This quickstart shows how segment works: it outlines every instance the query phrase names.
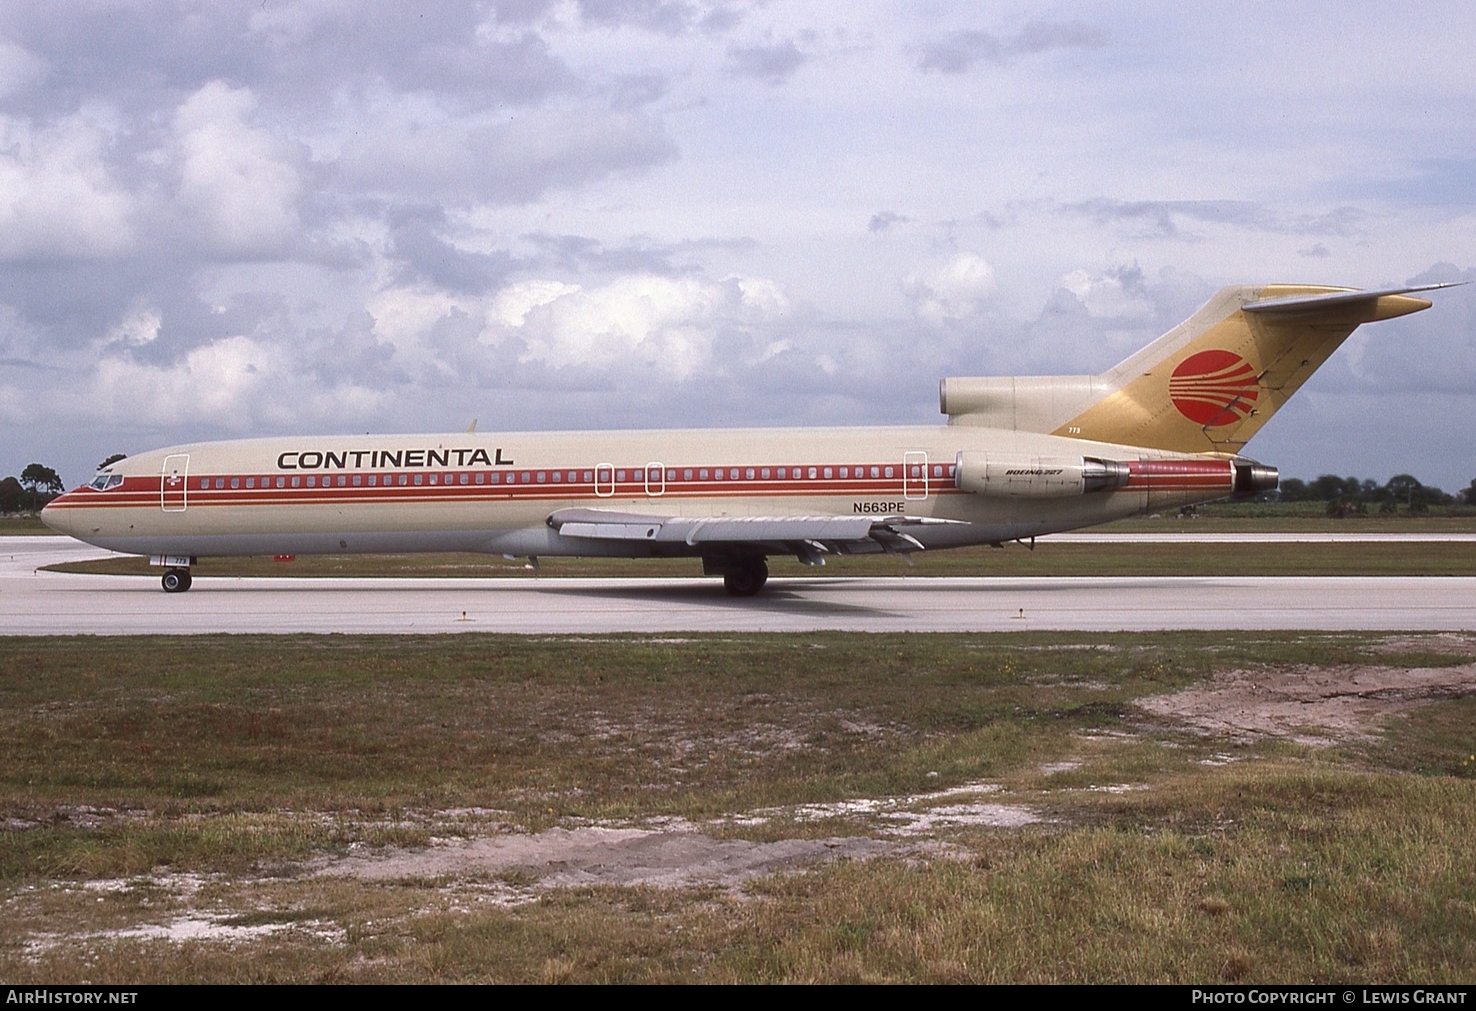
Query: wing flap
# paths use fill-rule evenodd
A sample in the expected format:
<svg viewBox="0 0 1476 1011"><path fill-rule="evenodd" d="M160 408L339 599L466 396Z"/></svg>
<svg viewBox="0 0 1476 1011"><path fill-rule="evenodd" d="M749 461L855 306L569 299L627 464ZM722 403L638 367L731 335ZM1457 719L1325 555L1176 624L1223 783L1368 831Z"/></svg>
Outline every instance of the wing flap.
<svg viewBox="0 0 1476 1011"><path fill-rule="evenodd" d="M917 540L899 531L903 526L954 521L896 516L872 517L863 516L707 517L657 516L590 509L571 509L554 512L548 519L548 525L568 537L630 541L700 544L834 544L877 542L889 549L901 545L922 547Z"/></svg>

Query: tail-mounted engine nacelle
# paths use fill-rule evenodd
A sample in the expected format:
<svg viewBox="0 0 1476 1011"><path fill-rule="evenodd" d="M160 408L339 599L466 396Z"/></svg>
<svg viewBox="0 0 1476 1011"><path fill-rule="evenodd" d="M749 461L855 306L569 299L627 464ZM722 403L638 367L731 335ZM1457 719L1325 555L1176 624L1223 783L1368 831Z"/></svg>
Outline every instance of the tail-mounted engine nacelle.
<svg viewBox="0 0 1476 1011"><path fill-rule="evenodd" d="M988 496L1034 498L1061 498L1091 493L1112 491L1127 485L1130 475L1128 463L1088 457L1052 457L965 451L958 454L956 465L956 483L961 490Z"/></svg>
<svg viewBox="0 0 1476 1011"><path fill-rule="evenodd" d="M1279 473L1277 468L1252 461L1238 459L1233 462L1234 474L1233 493L1235 497L1250 497L1260 493L1276 490L1279 484Z"/></svg>

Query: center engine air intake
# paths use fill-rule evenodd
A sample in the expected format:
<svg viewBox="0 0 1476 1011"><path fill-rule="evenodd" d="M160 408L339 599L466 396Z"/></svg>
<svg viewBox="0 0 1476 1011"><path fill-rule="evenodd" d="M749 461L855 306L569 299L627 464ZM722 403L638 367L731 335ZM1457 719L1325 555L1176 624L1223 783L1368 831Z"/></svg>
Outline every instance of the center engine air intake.
<svg viewBox="0 0 1476 1011"><path fill-rule="evenodd" d="M956 465L957 484L960 489L977 494L993 496L1039 498L1056 498L1116 490L1126 485L1130 477L1128 463L1088 457L1052 457L965 451L958 454Z"/></svg>

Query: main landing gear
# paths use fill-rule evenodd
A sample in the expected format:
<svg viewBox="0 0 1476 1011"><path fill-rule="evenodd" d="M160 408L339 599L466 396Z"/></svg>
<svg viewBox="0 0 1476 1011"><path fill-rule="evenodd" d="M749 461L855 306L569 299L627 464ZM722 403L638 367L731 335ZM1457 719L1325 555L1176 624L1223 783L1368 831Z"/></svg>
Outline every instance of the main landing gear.
<svg viewBox="0 0 1476 1011"><path fill-rule="evenodd" d="M724 586L729 594L736 597L748 597L756 595L764 586L768 577L766 558L758 557L738 559L724 574Z"/></svg>
<svg viewBox="0 0 1476 1011"><path fill-rule="evenodd" d="M192 584L192 578L189 569L183 568L170 568L164 574L161 581L163 590L168 593L178 593L188 591Z"/></svg>

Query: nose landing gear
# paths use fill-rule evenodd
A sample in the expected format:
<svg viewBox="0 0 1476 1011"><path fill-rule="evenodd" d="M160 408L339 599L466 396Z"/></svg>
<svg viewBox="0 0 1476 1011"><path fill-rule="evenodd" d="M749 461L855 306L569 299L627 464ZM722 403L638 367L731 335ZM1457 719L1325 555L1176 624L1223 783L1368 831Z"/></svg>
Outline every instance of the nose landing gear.
<svg viewBox="0 0 1476 1011"><path fill-rule="evenodd" d="M175 568L170 568L163 575L161 581L163 590L168 593L178 593L188 591L193 583L189 569Z"/></svg>

